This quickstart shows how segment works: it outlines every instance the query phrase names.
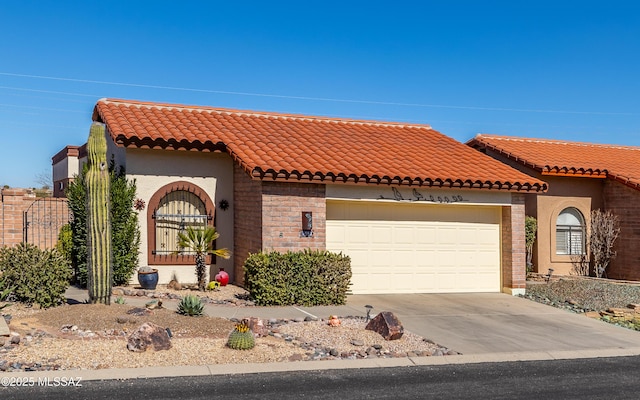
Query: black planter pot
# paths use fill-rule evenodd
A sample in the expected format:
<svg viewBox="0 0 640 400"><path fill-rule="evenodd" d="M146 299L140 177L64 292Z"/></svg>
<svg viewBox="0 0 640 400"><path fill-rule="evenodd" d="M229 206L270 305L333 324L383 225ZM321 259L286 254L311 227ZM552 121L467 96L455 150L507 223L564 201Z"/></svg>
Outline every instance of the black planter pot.
<svg viewBox="0 0 640 400"><path fill-rule="evenodd" d="M158 269L153 269L152 271L146 272L138 272L138 280L140 285L142 289L151 290L155 290L158 282Z"/></svg>

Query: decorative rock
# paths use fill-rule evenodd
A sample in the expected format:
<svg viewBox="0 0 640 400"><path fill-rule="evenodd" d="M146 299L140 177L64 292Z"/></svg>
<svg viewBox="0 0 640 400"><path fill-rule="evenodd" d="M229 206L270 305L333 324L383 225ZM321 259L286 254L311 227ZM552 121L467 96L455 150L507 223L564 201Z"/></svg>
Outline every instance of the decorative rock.
<svg viewBox="0 0 640 400"><path fill-rule="evenodd" d="M120 324L132 323L135 322L135 319L127 315L121 315L116 317L116 322Z"/></svg>
<svg viewBox="0 0 640 400"><path fill-rule="evenodd" d="M364 342L361 340L356 339L352 339L351 342L352 345L357 346L364 346Z"/></svg>
<svg viewBox="0 0 640 400"><path fill-rule="evenodd" d="M177 291L182 290L182 286L177 280L173 279L168 283L167 287L168 289L177 290Z"/></svg>
<svg viewBox="0 0 640 400"><path fill-rule="evenodd" d="M365 329L373 331L378 333L386 339L384 340L395 340L399 339L403 336L404 330L403 326L394 314L390 312L382 311L366 325Z"/></svg>
<svg viewBox="0 0 640 400"><path fill-rule="evenodd" d="M378 344L373 344L372 347L376 350L380 350L382 349L382 345Z"/></svg>
<svg viewBox="0 0 640 400"><path fill-rule="evenodd" d="M268 336L268 330L265 326L263 320L255 317L250 317L243 320L249 328L254 334L255 337L263 337Z"/></svg>
<svg viewBox="0 0 640 400"><path fill-rule="evenodd" d="M289 357L289 361L302 361L304 358L305 357L301 354L294 354Z"/></svg>
<svg viewBox="0 0 640 400"><path fill-rule="evenodd" d="M142 316L146 315L151 312L145 308L137 307L136 307L127 311L126 313L130 315Z"/></svg>
<svg viewBox="0 0 640 400"><path fill-rule="evenodd" d="M329 326L333 327L337 327L341 325L341 322L339 318L338 320L338 317L334 315L332 315L329 320L328 323Z"/></svg>
<svg viewBox="0 0 640 400"><path fill-rule="evenodd" d="M20 343L21 339L20 334L19 334L15 332L11 332L10 340L10 344L18 345Z"/></svg>
<svg viewBox="0 0 640 400"><path fill-rule="evenodd" d="M133 333L129 337L127 346L128 350L136 352L144 352L150 346L156 351L163 350L167 350L172 347L169 336L166 329L152 323L144 323Z"/></svg>
<svg viewBox="0 0 640 400"><path fill-rule="evenodd" d="M306 321L305 320L305 318L303 317L296 317L294 320L294 322L298 322L298 323Z"/></svg>
<svg viewBox="0 0 640 400"><path fill-rule="evenodd" d="M599 319L600 319L601 316L599 312L595 311L589 311L583 314L588 318Z"/></svg>
<svg viewBox="0 0 640 400"><path fill-rule="evenodd" d="M112 290L112 295L115 296L121 296L125 295L125 293L124 289L120 288L115 288L113 289Z"/></svg>

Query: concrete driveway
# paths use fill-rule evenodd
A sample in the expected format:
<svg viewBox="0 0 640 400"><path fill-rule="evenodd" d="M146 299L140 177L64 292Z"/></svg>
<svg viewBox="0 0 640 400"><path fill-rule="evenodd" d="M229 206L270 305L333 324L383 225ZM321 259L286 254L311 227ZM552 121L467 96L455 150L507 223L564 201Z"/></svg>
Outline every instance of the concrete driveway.
<svg viewBox="0 0 640 400"><path fill-rule="evenodd" d="M340 307L340 315L350 315L347 311L352 310L351 315L364 315L366 303L374 307L372 312L391 311L400 319L406 329L466 355L476 354L526 352L546 352L640 348L640 332L630 330L521 298L499 293L481 293L477 294L420 294L398 295L350 295L346 306ZM327 308L323 307L301 308L314 315L325 316Z"/></svg>

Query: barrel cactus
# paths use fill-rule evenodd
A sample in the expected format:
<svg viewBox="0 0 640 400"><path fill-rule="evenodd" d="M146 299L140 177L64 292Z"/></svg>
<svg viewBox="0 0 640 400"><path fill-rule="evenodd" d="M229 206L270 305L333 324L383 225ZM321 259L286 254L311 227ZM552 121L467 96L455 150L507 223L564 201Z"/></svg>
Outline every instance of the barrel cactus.
<svg viewBox="0 0 640 400"><path fill-rule="evenodd" d="M199 316L203 314L204 306L201 301L199 297L192 295L186 295L181 301L178 306L177 312L184 315L191 316Z"/></svg>
<svg viewBox="0 0 640 400"><path fill-rule="evenodd" d="M87 145L88 163L89 168L86 174L87 198L87 265L88 274L87 281L89 300L92 303L110 304L112 280L112 261L109 189L110 183L110 177L107 162L107 147L104 125L96 122L92 124Z"/></svg>
<svg viewBox="0 0 640 400"><path fill-rule="evenodd" d="M245 350L252 349L255 345L255 339L253 333L249 328L249 326L243 322L236 325L234 329L230 334L228 339L227 346L232 349L241 350Z"/></svg>

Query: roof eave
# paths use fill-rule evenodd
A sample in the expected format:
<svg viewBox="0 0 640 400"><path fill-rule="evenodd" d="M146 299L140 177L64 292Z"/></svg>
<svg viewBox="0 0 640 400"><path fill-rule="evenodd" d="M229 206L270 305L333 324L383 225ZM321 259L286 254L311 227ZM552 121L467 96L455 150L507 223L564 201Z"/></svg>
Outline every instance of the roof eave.
<svg viewBox="0 0 640 400"><path fill-rule="evenodd" d="M510 182L470 180L455 179L405 178L383 176L351 175L316 172L312 173L308 171L303 172L268 169L266 171L259 167L244 168L254 180L269 182L290 182L309 183L365 185L410 186L455 189L474 189L495 190L513 192L531 192L536 193L548 191L548 185L542 181L532 182Z"/></svg>

